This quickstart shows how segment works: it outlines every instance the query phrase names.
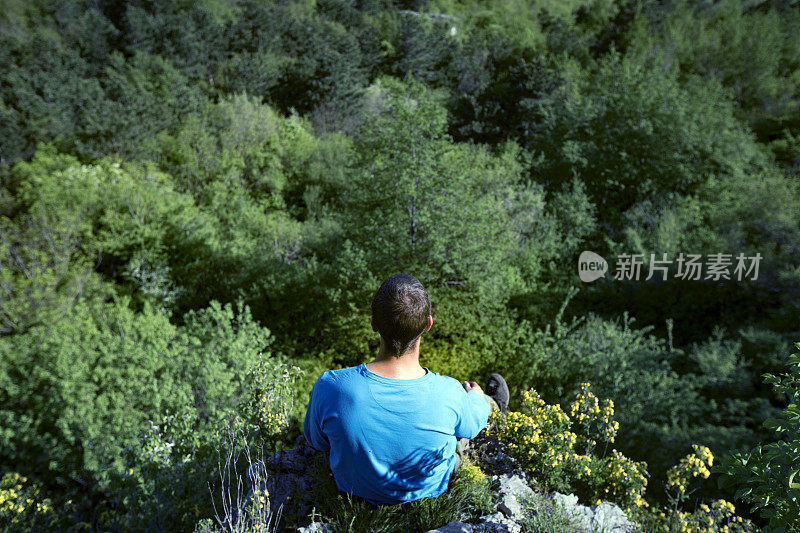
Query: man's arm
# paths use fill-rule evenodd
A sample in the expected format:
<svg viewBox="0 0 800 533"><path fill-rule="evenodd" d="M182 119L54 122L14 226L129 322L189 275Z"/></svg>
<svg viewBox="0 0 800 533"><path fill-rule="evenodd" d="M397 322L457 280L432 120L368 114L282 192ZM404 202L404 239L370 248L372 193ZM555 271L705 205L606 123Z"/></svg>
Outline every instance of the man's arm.
<svg viewBox="0 0 800 533"><path fill-rule="evenodd" d="M316 450L326 452L330 450L330 445L328 440L322 430L321 407L323 403L324 389L324 383L321 383L321 375L312 388L309 403L304 420L303 429L304 436L308 444Z"/></svg>
<svg viewBox="0 0 800 533"><path fill-rule="evenodd" d="M491 407L482 390L475 382L462 382L465 391L461 398L462 404L458 422L455 429L455 436L459 438L473 439L486 426Z"/></svg>

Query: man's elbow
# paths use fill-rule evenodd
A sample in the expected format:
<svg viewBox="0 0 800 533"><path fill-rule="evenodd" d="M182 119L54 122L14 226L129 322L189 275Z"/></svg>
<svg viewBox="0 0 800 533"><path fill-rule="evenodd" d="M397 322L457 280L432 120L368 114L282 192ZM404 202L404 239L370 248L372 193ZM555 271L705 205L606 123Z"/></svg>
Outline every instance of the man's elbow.
<svg viewBox="0 0 800 533"><path fill-rule="evenodd" d="M312 449L315 453L329 452L329 446L327 446L323 443L316 442L312 439L307 438L304 434L304 438L307 446Z"/></svg>

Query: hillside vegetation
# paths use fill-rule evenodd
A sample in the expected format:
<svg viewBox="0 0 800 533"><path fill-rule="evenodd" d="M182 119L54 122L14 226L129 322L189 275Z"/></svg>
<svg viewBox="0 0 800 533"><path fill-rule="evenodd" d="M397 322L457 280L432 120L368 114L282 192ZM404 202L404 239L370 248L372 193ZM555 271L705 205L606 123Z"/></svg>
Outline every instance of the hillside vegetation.
<svg viewBox="0 0 800 533"><path fill-rule="evenodd" d="M736 514L775 531L800 529L800 428L797 347L800 324L800 5L796 1L514 0L201 0L0 0L0 529L189 531L220 514L220 457L241 449L241 437L263 454L291 444L299 434L311 386L323 370L369 362L379 348L369 324L369 299L384 277L402 271L419 277L432 298L434 326L422 339L421 363L435 372L481 383L491 371L507 376L519 427L504 437L526 450L540 427L530 471L542 484L577 494L588 504L610 492L621 507L651 515L655 529L735 527L706 517L736 505ZM599 418L612 445L567 442L592 410L585 382L600 406L610 400L617 427ZM730 275L678 276L678 257L729 253ZM587 284L578 277L578 256L588 249L609 261L606 276ZM615 269L625 255L642 254L641 276L616 279ZM738 279L734 271L738 257L759 257L758 270ZM584 470L575 455L596 457L604 471ZM647 275L665 257L672 261L667 275ZM237 454L231 471L242 476L248 460ZM621 468L633 477L614 489ZM548 418L558 409L573 422Z"/></svg>

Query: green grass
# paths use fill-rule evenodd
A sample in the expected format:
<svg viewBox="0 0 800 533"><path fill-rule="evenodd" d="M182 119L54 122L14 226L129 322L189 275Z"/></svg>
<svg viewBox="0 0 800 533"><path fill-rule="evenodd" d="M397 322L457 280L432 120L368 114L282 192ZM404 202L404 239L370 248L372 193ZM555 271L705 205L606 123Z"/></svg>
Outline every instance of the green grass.
<svg viewBox="0 0 800 533"><path fill-rule="evenodd" d="M475 521L481 516L492 512L496 506L496 499L489 487L489 481L473 481L456 471L451 488L438 498L427 498L398 505L386 505L372 506L338 490L332 475L323 458L318 456L315 464L316 476L319 481L313 501L318 504L312 513L313 520L332 524L337 533L351 533L367 531L378 533L424 531L440 527L452 521Z"/></svg>
<svg viewBox="0 0 800 533"><path fill-rule="evenodd" d="M562 506L553 501L545 500L540 497L523 498L520 502L523 507L525 517L522 522L522 533L601 533L595 528L588 529L584 526L582 521L569 515Z"/></svg>

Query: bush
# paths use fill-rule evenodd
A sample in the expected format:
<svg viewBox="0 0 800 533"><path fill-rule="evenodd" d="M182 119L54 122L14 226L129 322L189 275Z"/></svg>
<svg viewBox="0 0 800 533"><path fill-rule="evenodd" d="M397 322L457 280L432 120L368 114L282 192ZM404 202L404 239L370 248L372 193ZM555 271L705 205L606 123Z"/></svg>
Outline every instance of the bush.
<svg viewBox="0 0 800 533"><path fill-rule="evenodd" d="M623 454L648 464L652 482L660 482L665 472L683 456L692 443L704 443L718 456L732 448L753 446L762 437L754 428L774 410L763 393L750 384L749 363L741 364L745 357L758 369L769 363L768 352L781 344L776 336L759 337L754 331L746 334L754 340L738 342L736 335L715 335L703 343L685 348L672 345L670 334L666 338L653 334L653 326L641 328L627 314L613 321L591 313L568 324L557 316L553 325L536 331L526 338L522 338L520 348L512 355L502 355L496 367L507 379L510 390L535 389L547 403L560 403L565 412L583 382L590 381L596 396L613 400L616 418L620 426L614 444ZM710 482L707 494L732 499L734 494L712 494ZM512 395L510 409L516 410L519 395ZM658 492L654 497L666 502Z"/></svg>
<svg viewBox="0 0 800 533"><path fill-rule="evenodd" d="M606 499L623 508L630 518L640 524L644 531L719 532L754 531L753 523L735 515L734 505L722 499L713 500L708 504L696 500L694 511L686 511L690 496L701 487L695 480L709 478L713 455L707 446L693 445L694 451L667 472L666 488L670 504L664 508L652 507L644 498L648 475L646 463L632 461L613 448L608 455L608 444L614 442L619 425L613 420L614 406L610 399L602 402L590 391L590 384L584 382L579 393L571 404L569 417L558 405L547 405L534 390L524 391L521 411L491 412L490 432L509 447L511 453L532 477L546 489L574 493L585 503L599 504ZM543 515L544 504L527 503L528 511L539 513L525 521L527 531L571 531L576 527L568 517L552 513L550 507ZM594 453L598 441L606 442L602 454Z"/></svg>
<svg viewBox="0 0 800 533"><path fill-rule="evenodd" d="M572 419L557 405L547 405L535 390L524 391L521 411L494 412L490 414L490 433L509 446L512 455L518 459L527 472L546 489L573 492L584 502L600 503L602 499L609 500L626 509L648 505L642 498L647 482L646 464L632 461L613 448L607 456L608 444L613 442L619 425L613 418L613 402L607 401L600 408L600 402L591 392L589 383L584 383L571 408ZM594 453L599 440L605 443L603 453ZM578 432L569 431L574 427Z"/></svg>
<svg viewBox="0 0 800 533"><path fill-rule="evenodd" d="M37 484L29 483L28 479L17 472L6 472L0 480L0 527L4 531L31 531L41 528L47 529L57 527L59 522L58 517L53 508L53 502L41 494L41 489Z"/></svg>
<svg viewBox="0 0 800 533"><path fill-rule="evenodd" d="M11 355L0 360L0 463L14 464L49 489L72 495L78 486L93 487L72 497L87 516L96 516L99 501L115 497L120 477L128 476L133 467L138 493L152 496L161 490L161 511L170 491L180 494L197 494L197 476L204 463L194 457L194 450L214 434L225 414L237 406L248 391L246 375L270 340L268 331L254 323L246 308L216 305L186 316L186 325L180 328L171 324L165 314L146 306L141 313L133 313L125 298L111 303L80 302L59 320L32 328L27 333L0 339L0 351ZM129 499L121 502L120 512L139 503ZM139 473L142 466L156 462L163 465ZM167 468L169 475L149 476ZM183 521L183 514L174 514L175 521ZM150 519L143 514L137 517L144 521Z"/></svg>
<svg viewBox="0 0 800 533"><path fill-rule="evenodd" d="M788 405L778 417L765 421L765 427L775 432L776 441L757 446L749 451L736 453L718 469L727 475L719 481L722 486L738 486L736 496L749 504L752 510L760 510L760 514L769 521L769 526L777 531L797 531L800 527L800 480L797 476L800 470L800 353L790 355L790 371L781 375L765 374L767 384L771 383L777 392L788 400Z"/></svg>
<svg viewBox="0 0 800 533"><path fill-rule="evenodd" d="M254 508L244 493L244 470L281 447L286 436L292 403L291 389L297 374L295 369L271 358L259 357L244 374L247 385L236 407L223 410L207 424L200 421L196 407L188 403L181 411L166 414L159 424L152 424L133 445L126 447L125 467L119 475L114 476L110 492L119 509L119 520L126 530L148 531L169 523L171 530L190 530L200 518L215 516L218 525L226 530L240 531L256 523L269 528L278 520L260 508ZM267 474L260 470L256 472L263 477Z"/></svg>
<svg viewBox="0 0 800 533"><path fill-rule="evenodd" d="M694 532L718 532L733 533L755 531L755 526L751 521L735 515L735 505L723 499L710 500L710 505L699 499L695 499L692 512L688 510L691 495L699 489L702 481L708 478L711 473L709 469L713 464L713 455L707 446L693 445L693 453L687 455L668 471L664 490L668 493L669 504L664 508L636 509L632 515L642 526L645 531Z"/></svg>
<svg viewBox="0 0 800 533"><path fill-rule="evenodd" d="M565 70L568 82L543 99L543 120L523 144L532 151L532 174L555 185L571 181L576 174L586 186L589 196L597 204L599 217L615 229L621 229L620 215L642 200L690 193L712 173L727 181L739 179L751 169L768 165L752 135L736 119L730 94L718 84L696 78L679 81L676 69L663 69L655 58L649 63L632 56L612 52L598 60L598 67L590 73L576 68Z"/></svg>

